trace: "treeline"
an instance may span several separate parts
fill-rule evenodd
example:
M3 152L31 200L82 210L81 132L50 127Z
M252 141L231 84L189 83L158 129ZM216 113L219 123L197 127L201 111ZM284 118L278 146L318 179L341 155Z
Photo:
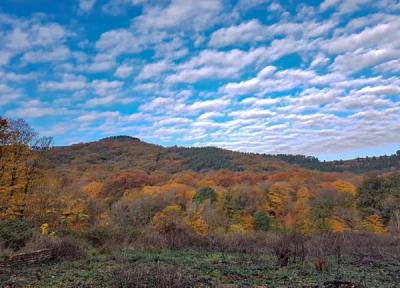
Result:
M307 169L311 169L328 172L341 172L364 173L374 171L386 171L398 169L400 168L400 150L395 153L396 154L373 157L358 158L351 160L320 161L317 157L301 155L280 154L272 155L265 154L264 156L269 159L274 158L282 160L290 164L295 164Z
M234 164L228 156L225 150L220 148L212 147L174 147L169 149L177 153L183 157L186 165L187 165L187 169L191 169L195 171L210 170L228 169L234 171L238 171L242 170L242 168Z

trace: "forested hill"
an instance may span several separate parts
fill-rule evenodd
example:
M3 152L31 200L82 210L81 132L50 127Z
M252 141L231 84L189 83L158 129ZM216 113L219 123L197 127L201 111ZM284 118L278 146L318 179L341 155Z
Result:
M373 171L386 171L400 169L400 151L390 156L371 157L342 161L321 161L317 158L301 155L288 155L284 154L274 155L236 152L214 147L172 147L168 148L144 142L138 138L127 136L113 136L93 142L76 144L70 146L54 147L47 154L47 167L58 170L73 170L77 173L99 173L99 176L105 176L111 172L133 169L141 169L149 171L157 171L173 173L185 170L203 171L225 169L236 171L248 170L253 171L264 171L283 170L292 165L297 165L303 168L331 172L340 172L347 171L357 173L361 173Z
M317 170L331 172L344 172L346 171L356 173L363 173L375 171L388 171L400 169L400 149L394 154L375 157L358 158L350 160L322 161L315 157L310 156L281 154L275 155L265 155L266 158L272 159L276 158L284 161L290 164L298 165L304 168Z
M166 148L161 146L144 142L137 138L126 136L113 136L93 142L75 144L70 146L54 147L47 152L44 165L59 174L70 174L91 176L95 175L100 178L106 177L111 173L117 173L121 171L138 169L150 172L174 173L187 170L200 171L227 169L234 171L250 171L261 172L283 170L291 166L279 159L270 159L259 154L255 154L236 152L214 147L191 148L175 147Z
M61 171L70 170L80 174L95 173L101 177L106 176L111 172L136 169L173 173L185 170L204 171L226 169L234 171L265 171L284 170L293 165L308 169L331 172L341 172L346 171L359 173L400 169L400 151L393 155L387 156L360 158L352 160L327 162L318 160L318 158L301 155L288 155L284 154L274 155L236 152L216 147L172 147L168 148L144 142L138 138L127 136L113 136L93 142L76 144L69 146L55 147L50 150L46 158L48 167Z

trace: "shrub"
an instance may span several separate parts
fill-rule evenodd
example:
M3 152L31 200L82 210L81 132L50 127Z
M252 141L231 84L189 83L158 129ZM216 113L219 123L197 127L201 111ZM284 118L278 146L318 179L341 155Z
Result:
M199 205L203 202L208 199L212 202L215 202L217 199L217 195L215 191L210 187L205 187L198 189L192 200L193 203L198 206Z
M49 247L52 251L52 255L54 260L60 260L58 261L69 260L74 260L80 258L84 256L84 250L82 246L76 239L67 237L62 237L64 238L58 238L52 239L49 243Z
M8 220L4 221L0 221L0 241L3 242L4 247L12 249L16 251L24 247L27 242L32 238L33 232L30 226L25 222L21 220Z
M254 222L257 230L263 231L267 231L270 229L271 221L270 217L263 212L261 211L257 211L254 215Z
M306 246L306 238L300 234L292 233L281 233L275 235L270 244L273 253L277 259L277 264L280 268L288 265L290 260L295 262L299 260L304 261L307 255Z
M95 227L85 231L83 236L84 236L87 241L92 245L96 247L99 247L105 244L110 241L113 237L113 231L106 227Z

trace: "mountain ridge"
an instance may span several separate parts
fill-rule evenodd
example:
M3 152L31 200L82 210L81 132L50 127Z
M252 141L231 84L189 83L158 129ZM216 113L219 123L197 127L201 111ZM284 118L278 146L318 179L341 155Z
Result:
M116 135L90 142L73 144L68 146L53 146L48 153L50 160L58 164L78 164L81 170L89 166L107 163L118 170L131 169L136 168L151 171L160 170L174 173L180 171L189 169L197 171L228 169L234 171L250 170L255 171L268 171L287 168L288 166L295 165L302 168L327 172L346 172L361 173L377 171L389 171L400 168L400 150L391 155L360 158L348 160L321 161L316 157L312 156L285 154L267 154L240 152L212 146L200 147L187 147L177 146L167 147L143 141L139 138L125 135Z

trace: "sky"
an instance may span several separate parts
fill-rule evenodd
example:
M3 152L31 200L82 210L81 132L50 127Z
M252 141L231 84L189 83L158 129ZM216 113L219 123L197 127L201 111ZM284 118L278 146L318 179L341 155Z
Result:
M23 118L44 136L53 136L55 146L95 140L112 135L128 135L138 137L144 141L167 146L215 146L246 152L314 155L322 159L345 159L370 155L391 154L400 148L400 0L343 0L307 1L285 0L67 0L0 0L0 116L11 118Z

